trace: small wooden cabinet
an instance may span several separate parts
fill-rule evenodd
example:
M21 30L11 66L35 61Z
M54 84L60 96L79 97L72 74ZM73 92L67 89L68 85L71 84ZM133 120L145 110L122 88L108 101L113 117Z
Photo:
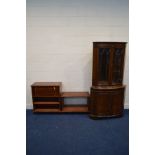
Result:
M60 82L37 82L31 85L32 91L33 108L33 111L36 112L56 112L62 109L62 105L61 94L62 83Z
M90 97L89 92L62 92L62 83L60 82L35 82L35 83L31 85L32 91L33 108L33 112L53 112L57 113L66 112L74 112L87 113L88 111L88 107L89 95ZM87 105L65 105L64 103L64 99L66 98L86 98Z
M89 110L90 114L90 117L96 118L103 117L109 117L120 116L123 114L124 104L124 95L125 87L122 82L123 82L124 59L125 53L125 49L126 43L122 42L94 42L93 45L93 67L92 82L92 86L90 91L91 93Z

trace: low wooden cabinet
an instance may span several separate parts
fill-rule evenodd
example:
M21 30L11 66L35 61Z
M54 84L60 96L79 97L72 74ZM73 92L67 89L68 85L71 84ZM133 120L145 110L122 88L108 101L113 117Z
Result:
M32 91L33 108L33 112L52 112L56 113L67 112L74 112L87 113L88 111L89 93L90 92L62 92L62 83L60 82L35 82L35 83L31 85ZM64 103L64 99L66 98L86 98L86 105L65 105Z
M62 109L62 105L61 94L62 83L60 82L37 82L31 85L32 91L33 108L33 111L36 112L56 112Z

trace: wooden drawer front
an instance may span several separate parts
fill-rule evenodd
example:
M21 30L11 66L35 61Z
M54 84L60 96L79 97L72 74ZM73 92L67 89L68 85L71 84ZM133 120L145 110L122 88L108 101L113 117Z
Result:
M32 92L33 96L39 97L46 96L59 96L60 92L59 91L59 87L57 86L38 86L36 87L32 87Z

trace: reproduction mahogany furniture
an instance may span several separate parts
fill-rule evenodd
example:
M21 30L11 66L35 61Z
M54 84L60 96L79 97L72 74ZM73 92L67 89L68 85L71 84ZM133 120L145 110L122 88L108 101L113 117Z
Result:
M124 96L125 86L122 84L123 78L124 63L125 49L126 43L124 42L94 42L93 45L93 66L92 83L90 99L89 112L90 112L89 116L93 118L112 117L116 116L120 116L123 114L124 104Z
M31 85L32 91L33 108L33 111L36 112L57 112L61 110L62 108L61 91L62 87L62 83L60 82L35 82L35 83Z
M67 105L63 104L62 112L78 112L83 113L88 112L89 96L90 98L89 92L63 92L62 95L62 101L64 104L64 99L67 98L86 98L87 100L86 99L87 104L85 105L78 105L78 103L75 105Z
M33 108L33 112L52 112L56 113L67 112L74 112L87 113L88 111L88 106L89 96L90 96L88 92L62 92L62 83L60 82L35 82L35 83L31 85L32 90ZM87 100L87 104L85 105L65 105L64 103L64 99L67 98L86 98Z

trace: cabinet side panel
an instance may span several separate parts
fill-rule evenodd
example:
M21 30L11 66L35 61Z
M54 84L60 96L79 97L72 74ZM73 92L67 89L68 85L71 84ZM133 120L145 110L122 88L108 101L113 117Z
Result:
M93 70L92 75L93 73L92 78L92 85L97 85L97 81L98 77L97 74L98 76L97 69L97 63L98 59L97 54L97 48L94 47L93 50Z

